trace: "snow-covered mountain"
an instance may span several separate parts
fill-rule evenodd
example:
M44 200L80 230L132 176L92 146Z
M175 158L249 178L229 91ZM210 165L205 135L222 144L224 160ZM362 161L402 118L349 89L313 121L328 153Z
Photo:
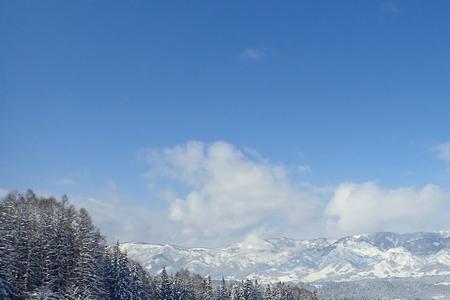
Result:
M151 272L156 273L166 266L169 271L175 271L181 268L185 268L200 274L208 274L215 279L225 276L231 279L256 278L263 282L274 281L303 281L307 282L330 281L347 281L364 279L402 277L420 277L434 275L450 275L450 231L438 232L399 234L387 232L350 236L335 240L326 239L300 240L284 238L277 238L267 239L258 243L237 243L225 248L189 248L170 245L161 245L137 243L125 243L120 246L131 258L139 262Z

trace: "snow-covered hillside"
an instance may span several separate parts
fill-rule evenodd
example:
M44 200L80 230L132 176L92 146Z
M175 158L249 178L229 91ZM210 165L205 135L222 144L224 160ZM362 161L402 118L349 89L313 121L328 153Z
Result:
M308 282L327 281L344 281L375 278L406 277L419 277L433 275L450 275L450 232L434 232L432 233L417 233L407 234L381 233L367 234L345 237L338 240L321 239L309 240L299 240L284 238L267 239L259 243L237 243L228 247L216 249L202 248L188 248L171 245L161 245L137 243L125 243L120 246L131 258L139 262L151 272L157 274L165 265L169 271L175 271L182 268L186 268L194 272L217 278L225 276L231 279L256 278L264 282L281 280L286 281L304 281Z

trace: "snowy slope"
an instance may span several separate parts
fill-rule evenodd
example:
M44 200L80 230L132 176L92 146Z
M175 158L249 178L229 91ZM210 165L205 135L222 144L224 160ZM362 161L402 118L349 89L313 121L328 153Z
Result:
M125 243L120 246L131 258L139 262L151 272L156 273L166 266L169 271L175 271L181 268L186 268L197 273L210 275L214 278L225 276L231 279L256 278L262 281L305 281L309 282L334 280L343 281L376 278L405 277L419 277L433 275L450 275L450 232L434 232L430 233L398 234L392 233L376 233L345 237L338 240L319 239L311 240L299 240L284 238L268 239L256 245L249 244L244 242L234 244L228 247L218 249L198 248L187 248L170 245L160 245L136 243Z

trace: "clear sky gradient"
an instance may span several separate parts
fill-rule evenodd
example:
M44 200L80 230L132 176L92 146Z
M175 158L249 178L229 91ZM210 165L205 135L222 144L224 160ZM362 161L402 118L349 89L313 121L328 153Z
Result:
M370 181L386 190L414 186L418 191L428 184L438 185L440 194L450 191L450 146L445 146L450 139L450 1L138 1L0 1L0 133L2 142L0 160L0 188L5 191L32 188L39 192L59 195L66 193L75 198L107 198L111 193L130 204L143 205L163 219L173 198L163 200L155 190L169 189L183 199L193 190L206 186L205 182L191 183L179 178L166 178L150 185L147 174L155 165L147 159L148 152L183 145L190 141L201 141L206 148L218 141L224 141L236 151L259 153L264 159L240 158L261 165L282 165L292 186L336 187L348 181L359 185ZM254 223L230 229L230 240L249 232L261 232L257 224L272 218L265 216ZM165 237L143 232L133 239L173 241L169 236L181 231L174 227ZM336 194L318 197L324 207ZM418 224L401 229L429 229ZM309 231L311 235L328 234L325 230ZM185 232L175 241L194 242L180 237L194 233ZM349 229L332 231L343 234L355 232ZM196 225L182 223L195 231Z

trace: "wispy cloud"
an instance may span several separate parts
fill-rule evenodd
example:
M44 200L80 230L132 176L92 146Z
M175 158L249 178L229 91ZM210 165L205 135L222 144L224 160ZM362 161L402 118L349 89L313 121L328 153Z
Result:
M267 58L268 55L266 50L265 49L260 47L255 47L257 48L248 48L243 50L240 54L240 58L245 61L258 62L259 62Z
M450 141L448 142L447 142L439 144L432 148L432 149L436 154L439 159L445 162L450 164Z
M68 186L75 185L77 184L76 180L70 177L62 177L64 178L52 179L50 181L51 183L58 186Z
M312 171L312 168L308 165L299 165L298 167L298 171L301 173L307 173Z
M396 3L392 2L386 2L382 4L382 7L383 11L393 14L395 14L400 13L400 9L398 5Z
M84 207L90 212L93 218L94 222L106 236L111 243L117 240L124 242L129 241L145 241L167 243L173 243L180 242L180 238L177 234L180 230L176 225L167 218L167 211L160 208L152 207L151 203L143 201L134 201L121 195L115 182L109 179L104 190L101 194L94 196L88 196L78 195L70 197L70 201L78 208Z
M0 200L7 196L8 192L8 190L3 188L0 188Z

